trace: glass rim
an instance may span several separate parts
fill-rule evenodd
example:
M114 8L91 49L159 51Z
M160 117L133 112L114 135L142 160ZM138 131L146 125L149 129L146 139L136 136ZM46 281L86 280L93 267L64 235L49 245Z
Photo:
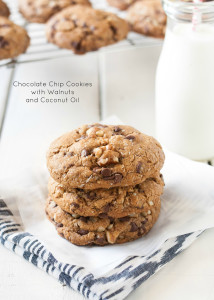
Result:
M163 9L167 15L168 16L174 19L182 20L183 21L187 21L187 22L192 20L192 17L196 10L201 13L203 23L204 22L209 22L214 21L214 1L200 2L194 3L194 2L175 0L162 0Z

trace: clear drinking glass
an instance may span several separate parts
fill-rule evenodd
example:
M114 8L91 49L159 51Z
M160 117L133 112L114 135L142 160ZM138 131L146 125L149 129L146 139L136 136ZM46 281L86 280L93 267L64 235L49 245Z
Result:
M156 76L156 119L157 137L164 146L170 150L195 160L206 160L214 158L214 49L214 1L195 3L167 0L163 0L163 7L167 15L167 25L166 34L161 55L158 64Z

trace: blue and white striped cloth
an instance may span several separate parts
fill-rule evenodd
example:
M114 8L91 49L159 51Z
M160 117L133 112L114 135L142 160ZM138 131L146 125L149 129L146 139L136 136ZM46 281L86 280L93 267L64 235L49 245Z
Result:
M54 277L62 283L79 292L88 299L99 300L105 300L109 299L120 300L125 298L130 293L159 270L176 256L190 245L203 231L195 232L178 236L168 240L164 243L160 249L148 256L129 256L124 261L101 277L97 277L87 271L84 267L80 266L63 263L57 260L49 250L36 237L29 233L23 231L22 227L16 220L4 201L0 199L0 240L2 245L14 252L37 267L43 270L50 275Z

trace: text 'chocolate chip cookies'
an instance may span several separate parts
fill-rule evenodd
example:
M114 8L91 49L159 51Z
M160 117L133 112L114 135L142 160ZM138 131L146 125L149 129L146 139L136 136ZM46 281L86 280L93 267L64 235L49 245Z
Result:
M160 145L154 138L148 136L129 126L110 126L98 124L85 125L60 137L52 143L47 154L47 164L51 177L49 181L49 197L47 201L46 210L48 217L55 225L59 234L77 245L90 245L94 244L101 245L122 243L134 240L144 235L152 228L158 217L160 210L160 197L163 191L164 184L160 171L164 162L164 154Z
M46 34L48 41L55 44L61 48L71 49L78 54L83 54L90 51L94 51L100 48L117 42L123 39L127 36L129 28L127 22L114 14L100 10L96 10L90 7L81 5L74 5L76 6L71 6L54 15L48 22L46 26Z

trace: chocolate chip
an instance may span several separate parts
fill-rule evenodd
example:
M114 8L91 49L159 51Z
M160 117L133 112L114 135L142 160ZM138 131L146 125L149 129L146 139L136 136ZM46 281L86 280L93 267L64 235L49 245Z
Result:
M123 178L123 175L120 173L115 173L114 176L114 182L117 183L121 182Z
M84 222L87 222L87 218L82 216L83 217L81 217L78 219Z
M114 180L115 178L114 174L108 177L103 177L104 180Z
M88 234L90 232L88 230L80 229L79 229L77 233L81 235L81 236L84 235Z
M138 188L138 192L143 194L146 195L144 190L140 188L139 190Z
M115 173L110 176L102 178L105 180L113 180L115 184L121 182L121 181L123 177L124 176L120 173Z
M103 219L106 218L108 218L108 215L106 213L103 213L99 214L99 217Z
M132 226L131 227L130 232L134 232L138 230L138 226L133 222L132 221L130 225Z
M7 24L4 24L0 25L0 27L11 27L11 25Z
M63 227L63 224L61 223L56 223L56 227Z
M77 26L77 20L73 19L72 20L74 25Z
M110 204L108 204L103 207L103 211L104 213L108 213L110 209Z
M6 40L5 40L3 36L0 36L0 48L5 48L8 44L9 46L9 42Z
M162 174L160 174L160 177L164 184L165 187L165 185L164 178Z
M90 151L86 149L83 149L81 153L82 158L83 157L88 157L86 156L90 155Z
M56 5L52 7L54 8L52 9L56 10L60 10L60 6L58 5Z
M96 197L96 193L94 192L90 192L86 193L87 198L90 200L94 200Z
M75 48L76 50L80 51L81 49L81 42L72 41L71 44L71 46Z
M147 223L147 219L146 219L140 223L143 225Z
M105 178L106 177L110 177L112 173L112 171L110 169L106 168L101 171L101 175Z
M96 241L97 243L102 245L103 244L106 242L105 238L96 238Z
M70 204L72 205L70 206L76 207L74 208L79 208L80 207L78 203L74 202Z
M109 217L110 223L112 223L114 222L114 218L109 216L108 219Z
M60 232L58 232L59 235L63 238L64 238L64 234Z
M114 132L120 132L122 129L120 127L116 126L114 128Z
M140 173L142 165L142 162L138 162L136 168L136 172L139 173Z
M129 216L125 216L125 217L118 219L122 222L125 222L130 220L130 217Z
M117 33L117 28L111 25L110 28L115 36Z
M129 135L124 138L127 139L131 141L135 140L135 136L131 135Z

